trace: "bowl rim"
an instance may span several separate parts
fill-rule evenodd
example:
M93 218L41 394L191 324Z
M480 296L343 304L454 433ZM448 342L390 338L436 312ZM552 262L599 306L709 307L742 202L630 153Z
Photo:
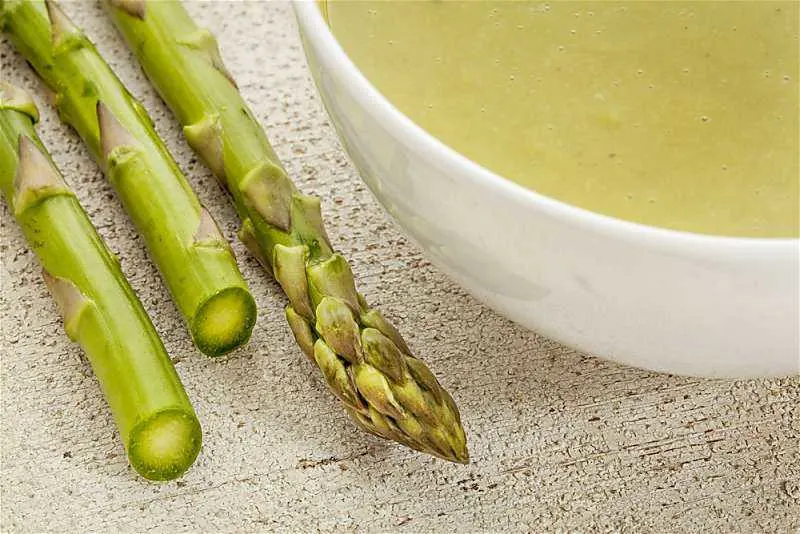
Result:
M345 52L331 31L323 16L316 0L293 0L293 6L300 29L306 39L312 42L319 55L326 56L336 70L342 74L341 79L358 103L411 147L439 160L450 168L456 169L462 178L492 190L511 200L527 204L566 224L619 240L645 246L708 257L723 255L756 255L774 260L783 258L796 260L800 254L800 238L786 237L751 237L704 234L647 225L588 210L528 189L478 164L434 136L396 108L362 73Z

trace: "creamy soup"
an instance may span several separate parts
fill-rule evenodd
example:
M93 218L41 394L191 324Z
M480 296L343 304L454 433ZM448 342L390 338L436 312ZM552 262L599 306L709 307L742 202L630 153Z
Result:
M650 225L710 234L781 237L800 235L800 146L798 96L800 2L740 1L573 2L401 1L377 2L335 0L324 5L331 28L351 59L391 102L430 133L480 164L532 190L590 210Z

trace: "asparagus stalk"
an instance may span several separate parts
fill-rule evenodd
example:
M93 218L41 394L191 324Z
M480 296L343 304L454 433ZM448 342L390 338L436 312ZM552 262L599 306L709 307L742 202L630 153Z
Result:
M98 235L76 198L52 163L33 127L39 112L28 94L3 82L0 86L0 186L10 209L43 268L43 275L63 316L66 334L81 345L90 362L112 411L131 464L137 472L148 479L163 480L175 478L187 470L197 457L201 444L201 428L178 376L147 314L121 272L118 261Z
M233 253L210 214L202 207L182 173L153 128L151 120L142 107L129 93L83 33L75 27L55 3L29 0L6 0L0 3L0 24L19 50L55 94L54 100L61 118L78 132L112 183L126 210L144 238L149 251L189 327L194 342L201 351L212 356L222 355L248 341L256 316L255 303L238 269Z
M275 277L289 298L286 316L300 349L320 368L328 384L356 422L369 432L451 461L468 462L466 441L456 404L423 362L413 356L398 331L356 291L353 275L347 261L332 248L322 222L319 199L299 193L287 175L261 127L256 122L221 59L216 41L209 31L198 28L178 1L107 0L108 12L155 87L183 124L185 137L231 195L243 223L239 235L251 251Z

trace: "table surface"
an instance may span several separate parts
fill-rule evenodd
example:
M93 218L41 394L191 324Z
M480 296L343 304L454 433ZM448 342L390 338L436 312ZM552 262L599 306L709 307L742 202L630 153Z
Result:
M152 114L158 130L197 191L230 238L259 305L260 316L250 344L224 360L209 360L194 350L181 321L129 220L77 136L61 124L45 102L47 92L7 42L0 44L3 77L30 90L42 105L41 136L128 276L162 336L204 426L204 447L194 467L179 481L154 485L134 476L95 380L78 346L69 343L36 263L4 203L2 209L0 317L2 321L2 406L0 528L3 532L154 531L234 532L271 531L404 531L408 532L590 530L652 532L790 532L800 528L800 380L714 381L649 373L589 357L520 328L477 302L435 269L383 213L347 159L321 105L306 66L290 6L275 2L189 4L189 12L218 35L226 63L301 190L321 196L332 243L351 260L362 291L397 324L418 356L423 357L460 404L473 458L469 466L452 465L363 434L351 423L296 346L282 315L285 298L234 237L239 222L222 191L180 136L179 127L147 82L96 3L68 2L63 9L85 30L122 79Z

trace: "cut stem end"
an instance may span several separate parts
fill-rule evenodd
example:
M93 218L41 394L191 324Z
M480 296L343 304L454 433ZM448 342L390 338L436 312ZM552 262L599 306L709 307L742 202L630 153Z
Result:
M160 412L135 426L131 433L128 448L129 459L132 466L140 475L149 480L160 481L171 480L183 475L194 462L201 448L202 432L199 422L194 415L178 409L171 409Z
M207 300L200 308L191 327L192 336L198 349L206 355L214 357L221 356L239 347L248 341L255 323L257 313L255 301L250 293L242 288L235 287L226 289Z

